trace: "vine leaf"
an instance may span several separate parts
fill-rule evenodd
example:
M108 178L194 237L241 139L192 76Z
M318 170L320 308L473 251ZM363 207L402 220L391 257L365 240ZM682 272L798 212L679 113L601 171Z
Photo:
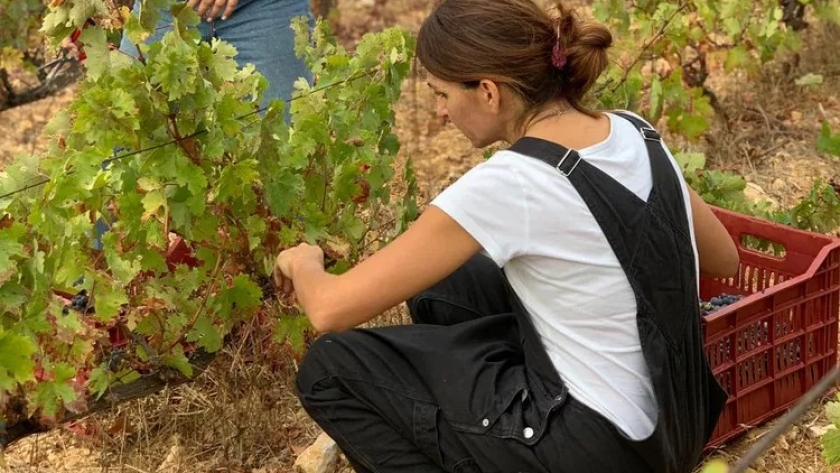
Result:
M833 134L827 121L823 121L817 143L817 148L821 151L825 152L835 157L840 157L840 133Z
M34 380L34 375L35 363L32 358L37 348L34 343L30 338L6 331L0 326L0 390L8 391L14 388L16 384Z

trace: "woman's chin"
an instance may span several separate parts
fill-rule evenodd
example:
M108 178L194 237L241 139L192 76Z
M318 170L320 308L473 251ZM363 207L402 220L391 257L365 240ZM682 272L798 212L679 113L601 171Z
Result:
M493 140L483 139L478 138L468 137L470 141L474 148L478 149L482 149L487 147L493 144L494 142Z

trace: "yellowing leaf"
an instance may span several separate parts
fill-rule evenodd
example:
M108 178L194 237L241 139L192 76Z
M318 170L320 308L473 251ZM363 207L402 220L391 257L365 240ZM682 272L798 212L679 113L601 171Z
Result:
M795 80L795 84L802 86L807 86L822 85L824 77L820 74L809 73Z
M700 472L701 473L727 473L729 469L728 465L722 460L716 459L710 461L704 465Z
M148 193L143 197L142 201L144 209L142 216L142 220L145 221L158 212L162 208L166 208L166 198L159 189Z

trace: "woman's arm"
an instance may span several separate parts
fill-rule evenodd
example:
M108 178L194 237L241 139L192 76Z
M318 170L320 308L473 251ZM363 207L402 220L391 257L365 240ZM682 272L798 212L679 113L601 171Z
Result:
M319 248L305 244L283 252L277 258L275 274L278 284L288 291L292 282L296 297L316 330L320 332L336 332L350 329L367 321L433 285L455 271L480 249L479 243L453 219L436 207L430 206L407 231L385 247L342 275L332 275L324 271L323 254Z
M726 229L709 207L693 189L689 188L690 199L692 210L694 228L701 273L708 276L717 277L731 277L737 273L739 265L739 256L735 243Z

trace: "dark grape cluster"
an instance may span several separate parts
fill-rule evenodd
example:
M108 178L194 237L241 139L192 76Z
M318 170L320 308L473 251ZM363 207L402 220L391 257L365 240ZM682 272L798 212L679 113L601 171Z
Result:
M86 313L90 311L89 304L89 300L86 289L81 289L71 300L70 305L65 305L62 310L63 315L68 315L70 310L74 310L78 311L82 313Z
M125 350L117 348L112 351L109 358L108 363L108 367L110 371L115 372L119 370L121 363L125 355Z
M742 299L743 295L732 295L724 293L714 297L707 301L701 300L700 305L701 315L708 315L724 307L732 304Z

